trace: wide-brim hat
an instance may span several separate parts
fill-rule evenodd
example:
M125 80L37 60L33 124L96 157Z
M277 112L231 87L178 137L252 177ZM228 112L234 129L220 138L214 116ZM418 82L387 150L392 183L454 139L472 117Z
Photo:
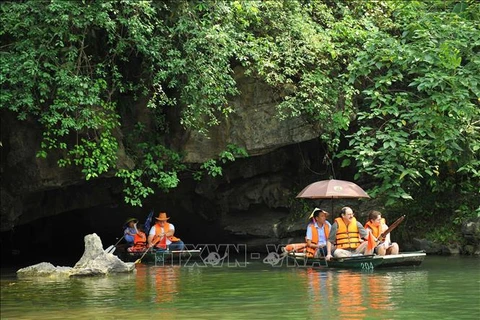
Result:
M319 211L325 213L326 217L327 216L330 214L324 210L319 208L315 208L310 215L308 219L312 219L313 218L316 211Z
M126 220L124 224L126 225L133 221L136 223L138 222L138 219L134 218L130 218Z
M157 220L160 221L166 221L171 217L167 217L167 216L166 212L161 212L157 215L159 216L154 218Z

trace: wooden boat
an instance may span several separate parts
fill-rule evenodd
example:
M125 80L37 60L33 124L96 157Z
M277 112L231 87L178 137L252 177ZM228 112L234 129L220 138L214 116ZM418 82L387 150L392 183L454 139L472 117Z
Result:
M420 266L423 261L426 255L425 251L420 251L416 252L408 252L402 253L395 255L389 255L383 256L383 261L381 265L380 263L380 268L396 267L407 266Z
M426 255L425 251L421 251L417 252L408 252L395 255L380 256L376 255L363 255L341 258L333 258L329 261L327 261L323 258L307 258L304 253L299 253L291 252L287 253L287 257L292 261L294 265L301 266L326 267L327 268L343 268L352 269L371 270L381 268L387 268L407 266L419 266L423 261Z
M121 260L128 262L134 262L140 259L142 263L150 263L161 264L168 263L177 264L187 263L199 259L201 250L195 250L187 250L175 251L163 250L153 251L151 250L144 255L145 251L130 252L126 251L121 251L117 254Z

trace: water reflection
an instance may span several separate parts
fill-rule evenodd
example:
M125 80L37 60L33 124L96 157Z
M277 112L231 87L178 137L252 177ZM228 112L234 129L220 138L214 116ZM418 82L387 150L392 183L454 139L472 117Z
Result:
M372 309L381 311L384 310L393 310L395 306L390 298L392 291L392 278L387 275L377 275L373 274L368 276L368 296L370 300L370 306Z
M375 318L388 319L393 317L391 312L399 308L399 304L394 301L394 297L403 291L414 291L413 295L427 291L428 272L411 270L405 271L385 272L379 271L369 272L342 270L327 270L310 268L298 274L305 282L309 300L308 310L310 318L320 315L328 316L337 318L362 319L374 317Z
M135 290L135 299L141 303L152 303L152 310L156 307L163 317L169 319L174 319L177 311L174 303L178 295L179 291L180 266L173 266L161 267L142 265L136 265Z
M1 279L1 302L0 319L118 319L134 316L139 319L213 319L316 319L321 318L344 319L394 319L444 318L455 315L455 319L470 319L480 315L480 281L478 260L461 259L461 263L440 258L420 269L407 268L394 270L376 270L370 272L308 268L274 268L263 263L251 264L244 268L188 267L138 265L135 274L102 277L62 279L46 278L20 279L15 276Z
M339 300L337 310L341 318L359 319L363 319L366 315L365 311L367 307L368 303L364 289L366 285L365 276L361 273L346 271L347 272L340 271L332 284L336 290Z
M333 301L333 288L331 284L332 282L333 272L320 272L317 270L312 268L308 268L305 274L307 278L307 287L308 295L310 298L308 309L309 309L309 314L313 316L323 314L325 314L325 309L329 308L329 301Z

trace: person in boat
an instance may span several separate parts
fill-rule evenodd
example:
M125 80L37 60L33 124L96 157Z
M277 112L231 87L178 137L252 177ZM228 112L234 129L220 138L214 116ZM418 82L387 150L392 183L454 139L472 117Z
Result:
M368 233L361 223L356 220L353 211L350 207L345 207L341 209L341 215L335 219L330 231L329 240L327 243L327 250L326 261L330 260L332 257L332 248L334 244L335 246L334 256L339 258L342 257L347 257L358 254L371 254L373 250L368 250L367 246L368 244L366 240Z
M160 212L156 218L155 216L156 222L151 228L149 232L148 239L148 247L154 246L155 249L160 250L166 250L167 248L171 251L179 251L184 249L184 243L180 239L174 236L175 228L173 224L167 222L168 219L170 219L165 212Z
M137 233L135 233L133 246L127 248L128 253L129 252L141 252L145 251L146 248L147 250L147 237L144 231L143 225L138 225L137 228Z
M134 245L134 237L137 232L137 226L138 220L135 218L128 218L124 224L124 237L129 247Z
M327 220L328 212L318 208L315 208L310 216L311 222L307 225L306 238L306 253L307 257L325 257L327 254L327 245L329 233L331 228L331 224Z
M394 242L392 243L390 238L390 234L386 235L385 239L379 239L382 232L388 229L388 227L384 218L382 218L381 212L373 210L369 212L368 219L367 223L365 224L365 228L373 234L375 242L380 242L374 249L376 254L382 256L386 255L399 254L399 248L398 244Z

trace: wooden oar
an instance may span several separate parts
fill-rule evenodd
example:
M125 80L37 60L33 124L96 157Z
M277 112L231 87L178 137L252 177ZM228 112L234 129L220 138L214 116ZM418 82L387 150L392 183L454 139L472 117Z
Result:
M137 264L141 263L141 261L143 258L151 248L153 248L154 245L153 245L147 249L142 255L140 258L135 261L135 264Z
M380 236L377 241L377 242L381 242L384 241L386 236L394 229L404 220L405 216L406 215L404 215L399 218L384 231Z
M156 245L160 239L159 237L152 242L151 248L150 246L143 254L140 258L135 261L135 264L141 263L141 261L148 251ZM166 237L165 235L162 239L161 244L165 244L166 247Z
M110 246L106 249L105 250L106 253L113 253L116 249L116 247L124 237L126 235L123 235L115 244Z

